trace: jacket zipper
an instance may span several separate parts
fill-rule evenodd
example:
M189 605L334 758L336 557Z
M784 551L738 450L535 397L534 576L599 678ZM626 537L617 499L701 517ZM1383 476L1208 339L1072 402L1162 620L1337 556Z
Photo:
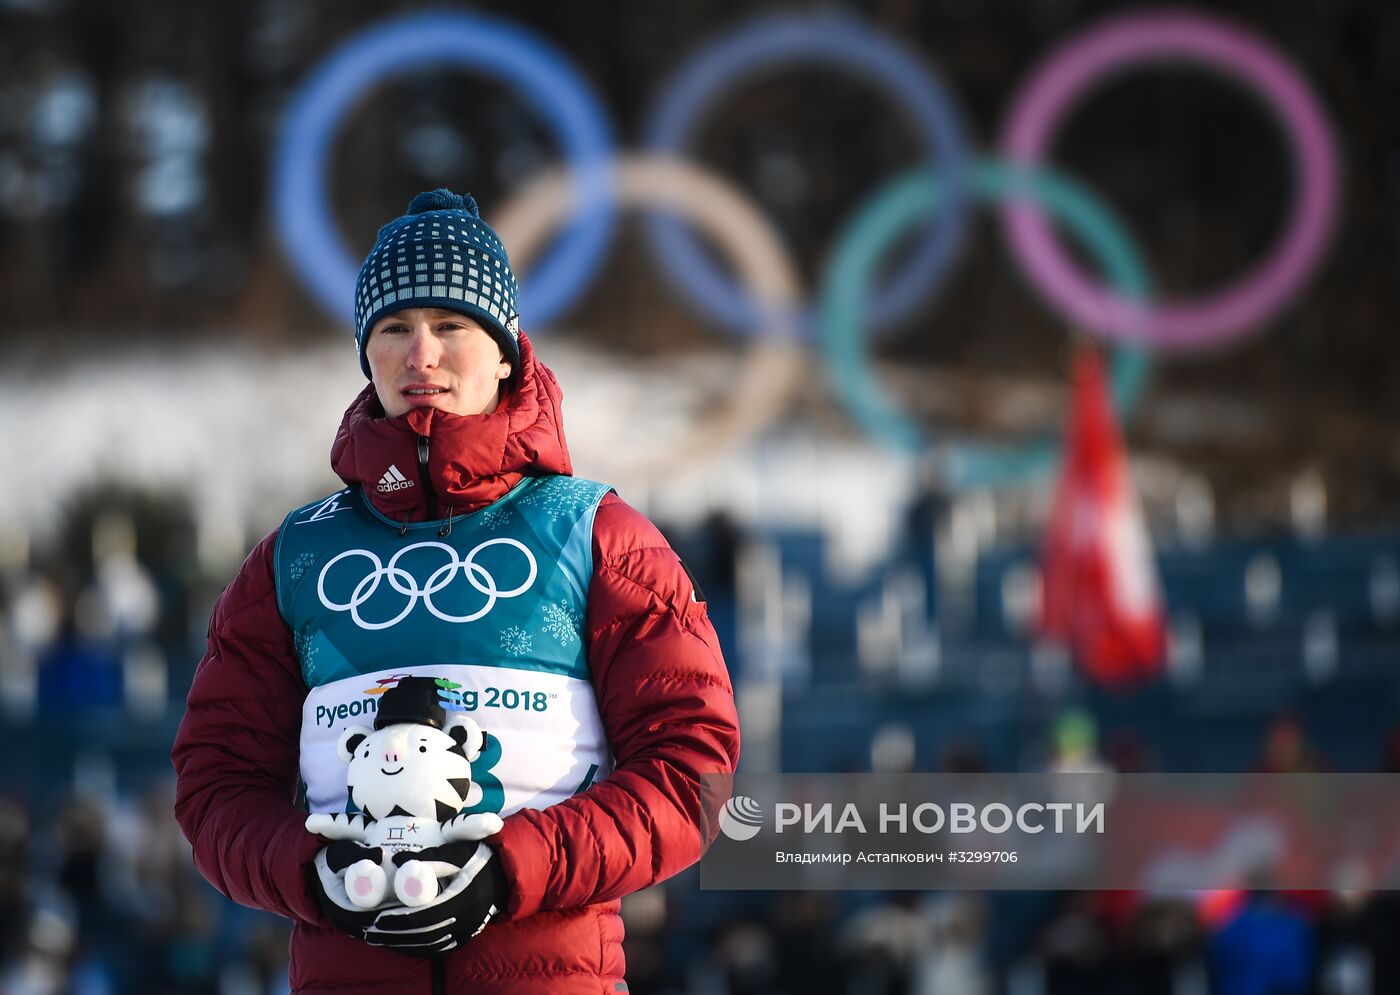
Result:
M417 450L420 481L424 488L424 492L427 498L429 512L428 521L437 520L437 499L432 484L429 472L429 437L420 435L417 439Z

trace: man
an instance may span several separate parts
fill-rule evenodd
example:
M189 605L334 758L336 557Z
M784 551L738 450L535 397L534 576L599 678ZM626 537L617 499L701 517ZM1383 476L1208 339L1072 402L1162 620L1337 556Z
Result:
M612 993L625 990L618 900L697 861L714 834L703 803L702 775L734 771L739 739L732 690L703 598L658 530L605 486L573 478L561 422L559 386L517 327L514 280L505 251L470 199L440 189L415 197L406 215L383 227L356 283L356 330L361 366L372 382L349 407L331 450L332 466L348 488L295 511L255 548L218 603L172 756L178 775L176 813L201 872L230 899L294 919L290 973L293 992ZM475 860L426 908L357 910L337 893L326 841L305 831L306 810L294 804L300 774L310 811L350 811L336 743L347 725L372 719L378 694L408 676L433 678L451 708L469 712L488 737L472 772L480 799L462 810L499 812L505 824Z

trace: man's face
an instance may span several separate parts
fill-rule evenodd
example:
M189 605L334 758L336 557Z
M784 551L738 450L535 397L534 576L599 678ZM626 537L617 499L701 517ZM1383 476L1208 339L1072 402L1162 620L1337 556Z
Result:
M425 405L455 414L486 414L494 411L498 403L501 383L511 375L511 364L504 359L496 341L475 320L455 312L432 308L411 308L388 315L374 324L367 338L366 353L373 384L387 416L402 415L412 408Z

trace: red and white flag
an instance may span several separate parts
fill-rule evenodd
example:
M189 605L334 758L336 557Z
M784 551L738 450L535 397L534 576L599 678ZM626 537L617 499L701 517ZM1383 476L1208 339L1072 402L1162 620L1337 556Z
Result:
M1150 540L1113 414L1101 361L1095 349L1085 347L1076 355L1074 384L1061 478L1052 510L1044 552L1041 632L1049 638L1067 643L1085 671L1102 684L1121 685L1160 671L1165 654L1164 614Z

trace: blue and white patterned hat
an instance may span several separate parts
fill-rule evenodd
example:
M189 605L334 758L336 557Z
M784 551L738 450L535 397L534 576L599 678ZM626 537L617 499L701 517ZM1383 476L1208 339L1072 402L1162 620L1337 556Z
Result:
M371 375L364 351L369 330L380 318L395 311L417 307L433 307L459 312L479 321L500 345L511 363L519 363L517 285L504 248L496 233L481 219L475 199L441 188L416 195L405 215L381 227L374 246L359 271L355 295L355 328L361 367L367 377Z

